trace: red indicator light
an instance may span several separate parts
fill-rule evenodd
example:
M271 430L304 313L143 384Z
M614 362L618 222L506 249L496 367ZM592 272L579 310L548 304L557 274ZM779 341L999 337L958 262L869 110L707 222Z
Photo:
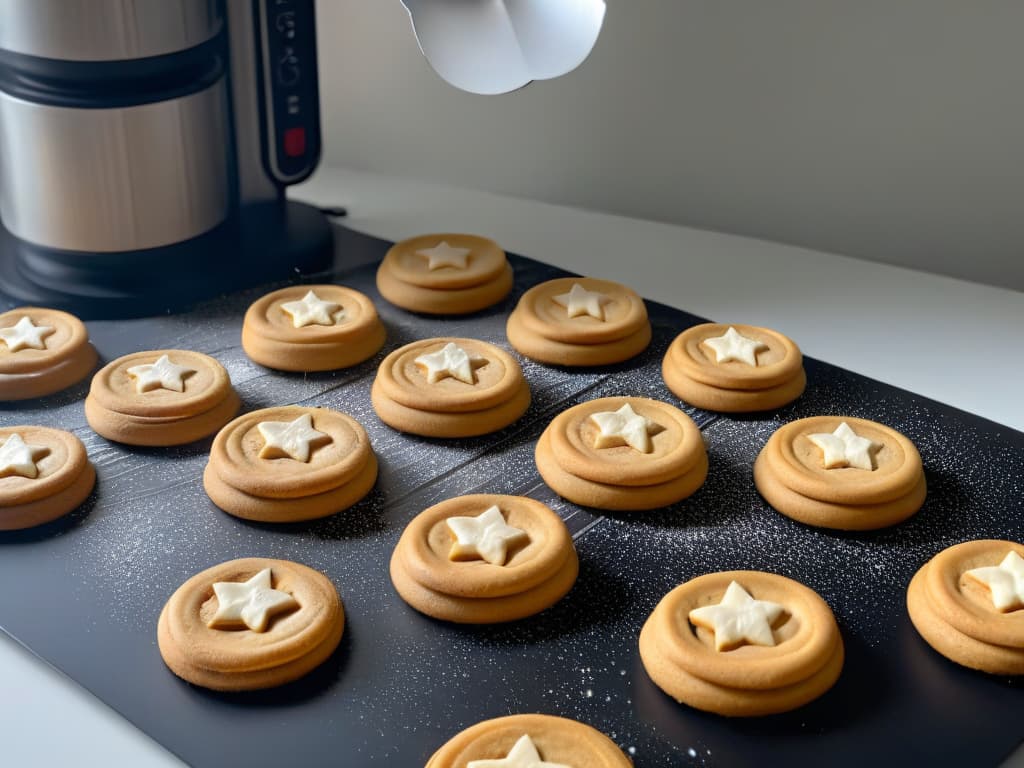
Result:
M283 136L283 146L285 155L289 157L297 157L301 156L305 153L306 143L305 127L294 127L285 130Z

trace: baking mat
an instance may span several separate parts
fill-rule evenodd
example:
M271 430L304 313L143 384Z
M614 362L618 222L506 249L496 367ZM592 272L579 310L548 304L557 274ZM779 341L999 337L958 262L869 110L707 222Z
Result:
M380 423L370 405L369 391L376 366L386 353L417 338L462 334L506 346L504 321L524 289L565 272L515 256L516 288L504 303L466 319L427 318L404 312L378 298L373 265L389 244L339 228L336 233L344 269L336 279L373 297L389 332L386 347L376 358L348 371L303 376L273 372L249 362L238 341L244 309L267 288L228 295L181 314L87 325L104 361L143 348L188 348L211 354L225 364L247 410L295 402L347 411L366 426L381 463L380 481L368 497L349 511L316 523L276 526L244 522L218 511L202 491L201 476L211 441L170 449L132 449L102 440L86 426L82 404L87 384L37 402L0 405L0 424L34 423L70 429L82 439L98 472L98 487L80 511L43 528L0 535L0 624L7 633L80 683L190 764L203 765L421 766L438 745L477 720L518 712L545 712L584 720L607 734L643 766L805 764L996 765L1023 737L1021 681L970 672L941 658L919 638L904 613L904 588L915 570L940 548L981 536L1020 540L1024 529L1024 434L818 361L807 359L808 390L797 402L775 413L737 419L684 407L704 430L711 466L706 486L682 503L648 514L603 514L562 501L541 482L533 463L533 443L553 415L578 402L605 395L641 395L679 403L660 381L660 361L672 337L700 318L649 302L654 338L644 355L620 366L574 371L522 361L535 398L525 418L499 433L469 440L440 441L399 434ZM722 719L678 705L650 683L638 659L636 634L655 604L670 588L701 573L730 569L763 569L796 578L820 593L836 612L848 657L838 685L821 699L793 713L752 720ZM226 559L253 555L292 559L326 572L340 590L349 619L339 650L326 664L299 682L264 692L222 695L184 684L163 666L156 644L156 619L166 598L193 573ZM524 494L548 503L571 528L582 564L578 583L564 600L538 616L507 625L462 628L418 615L395 595L387 575L388 558L405 524L422 509L448 497L477 492ZM879 420L907 434L921 451L929 485L928 499L919 514L893 529L864 534L838 534L802 526L768 508L752 486L751 463L769 436L783 422L818 414L843 414Z

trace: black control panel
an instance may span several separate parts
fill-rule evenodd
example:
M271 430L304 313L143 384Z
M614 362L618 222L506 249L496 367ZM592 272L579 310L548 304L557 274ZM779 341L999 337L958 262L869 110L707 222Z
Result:
M321 145L319 110L314 0L256 0L261 60L262 97L264 118L264 160L268 174L281 185L297 183L310 175L318 161Z

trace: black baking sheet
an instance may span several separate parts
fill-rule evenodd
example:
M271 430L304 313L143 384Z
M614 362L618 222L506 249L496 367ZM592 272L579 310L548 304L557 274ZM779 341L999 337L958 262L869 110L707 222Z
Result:
M228 295L183 313L130 321L87 323L104 362L140 348L186 348L214 355L226 366L247 410L292 403L330 407L351 414L366 427L381 461L380 481L368 497L349 511L316 523L279 526L248 523L219 512L202 491L201 476L211 441L170 449L134 449L105 441L87 428L82 407L86 383L41 401L0 405L0 425L32 423L70 429L82 439L98 472L98 487L80 511L40 529L0 535L0 624L5 631L98 696L185 761L198 765L422 766L435 748L461 729L485 718L534 710L579 719L605 731L639 766L818 764L996 765L1024 738L1022 681L969 672L937 655L916 635L904 611L905 587L914 571L934 553L961 540L986 537L1020 540L1024 529L1024 434L818 361L807 359L808 390L796 403L775 413L737 419L684 407L704 430L711 465L707 484L689 500L649 514L604 514L562 501L541 482L533 462L533 443L553 415L579 402L604 395L640 395L680 403L661 383L660 361L671 338L700 319L663 305L648 303L655 337L645 354L621 366L573 371L521 360L535 400L524 418L498 434L448 442L402 435L381 424L370 407L369 388L382 355L417 338L466 335L506 346L504 321L524 289L565 272L515 256L516 289L501 305L469 318L427 318L404 312L378 298L373 266L389 244L338 228L339 281L373 297L388 329L387 347L374 359L347 371L302 376L273 372L249 362L239 346L244 309L267 288ZM726 569L762 569L797 578L821 594L835 611L847 647L847 661L837 686L823 698L793 713L751 720L722 719L675 704L649 681L637 657L637 632L657 601L674 586L699 574ZM292 559L324 571L340 589L349 620L339 651L307 678L275 690L221 695L185 684L165 669L156 646L156 619L166 598L193 573L225 560L252 555ZM388 558L405 524L422 509L448 497L476 492L523 494L550 504L572 530L582 565L578 583L567 597L543 614L508 625L465 627L436 622L413 611L394 594L387 573ZM882 421L911 437L922 453L930 491L922 511L905 524L875 533L844 535L799 525L768 508L752 486L751 463L771 433L782 423L816 414L844 414Z

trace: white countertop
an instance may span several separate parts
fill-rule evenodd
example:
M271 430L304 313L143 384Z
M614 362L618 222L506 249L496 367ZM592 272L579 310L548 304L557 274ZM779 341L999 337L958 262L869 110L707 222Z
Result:
M805 353L1024 431L1024 405L1020 393L1024 376L1024 346L1019 335L1024 323L1024 294L1016 292L779 244L337 168L322 168L310 181L294 189L293 197L325 205L344 205L350 213L343 223L356 230L392 240L433 231L468 231L492 237L505 248L573 271L627 283L644 296L717 321L755 324L775 328L794 338ZM0 634L0 730L4 765L182 765L179 761L91 695Z

